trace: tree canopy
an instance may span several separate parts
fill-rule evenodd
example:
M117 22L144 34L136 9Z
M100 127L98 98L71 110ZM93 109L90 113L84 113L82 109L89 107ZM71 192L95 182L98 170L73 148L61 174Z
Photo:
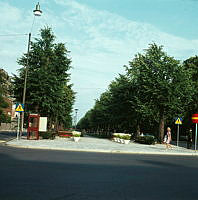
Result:
M169 55L163 51L163 47L152 43L143 53L139 53L130 61L128 66L124 66L126 70L126 74L120 75L110 84L108 89L96 102L94 108L89 111L89 117L83 118L79 123L79 127L80 127L82 120L84 124L89 124L92 128L102 124L108 124L113 129L124 131L133 132L148 131L154 133L161 141L164 134L164 126L172 125L175 117L184 117L193 99L193 80L192 67L187 67L186 65L195 61L188 61L184 64Z
M27 70L28 68L25 106L25 110L28 112L38 113L42 116L48 116L49 125L55 124L56 126L61 125L65 127L71 126L72 118L71 119L72 106L74 102L74 93L72 89L72 84L70 84L70 75L69 71L71 67L71 60L69 56L69 52L63 43L55 43L55 36L52 31L50 27L46 27L40 30L40 38L36 38L34 42L31 42L31 46L30 50L29 55L25 54L20 58L18 60L18 64L23 67L19 70L19 75L14 75L13 81L14 85L14 95L17 102L22 102L22 98L24 83L24 79L25 69L28 58L28 63Z
M9 77L8 75L4 70L0 69L0 123L5 122L7 122L8 118L3 111L3 109L8 107L9 106L6 100L4 99L8 96L9 92Z

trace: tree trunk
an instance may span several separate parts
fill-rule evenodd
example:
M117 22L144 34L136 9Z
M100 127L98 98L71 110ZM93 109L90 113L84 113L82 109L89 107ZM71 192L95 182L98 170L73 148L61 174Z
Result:
M159 130L159 137L161 143L163 140L164 134L164 130L165 118L163 113L160 117Z
M137 125L136 136L140 136L140 127L139 122Z

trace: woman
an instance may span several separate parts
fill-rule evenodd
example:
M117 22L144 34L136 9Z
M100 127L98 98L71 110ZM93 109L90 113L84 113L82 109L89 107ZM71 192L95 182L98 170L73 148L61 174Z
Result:
M172 140L171 137L171 130L169 126L167 129L167 135L166 133L167 137L166 135L167 138L165 142L166 144L166 149L171 148L172 148L170 144L171 140Z

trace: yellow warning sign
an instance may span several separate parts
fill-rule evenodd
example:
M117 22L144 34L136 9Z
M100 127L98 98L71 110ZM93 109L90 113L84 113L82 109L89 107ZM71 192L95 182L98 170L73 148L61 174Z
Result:
M17 108L16 106L16 112L24 112L23 106L21 104L18 104Z
M176 122L175 120L175 124L182 124L182 120L180 118L177 118Z

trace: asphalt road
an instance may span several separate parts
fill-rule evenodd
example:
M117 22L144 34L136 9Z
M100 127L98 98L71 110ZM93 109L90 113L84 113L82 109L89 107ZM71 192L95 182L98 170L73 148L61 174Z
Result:
M141 199L150 200L148 199L157 200L183 200L198 199L198 191L197 187L198 173L198 157L187 157L147 155L95 153L39 150L25 149L19 149L8 147L4 145L0 145L0 200L92 200L137 200Z
M16 132L10 132L4 131L0 131L0 141L4 142L2 141L8 141L14 138L16 138Z

